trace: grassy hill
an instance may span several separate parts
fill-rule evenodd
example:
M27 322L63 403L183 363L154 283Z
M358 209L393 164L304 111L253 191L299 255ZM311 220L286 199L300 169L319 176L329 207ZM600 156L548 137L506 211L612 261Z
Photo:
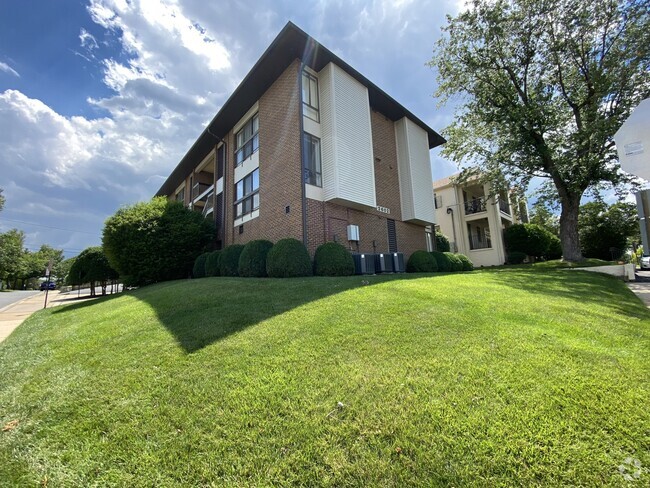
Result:
M12 486L125 486L366 485L403 486L622 485L626 476L650 484L650 313L619 281L599 274L561 270L505 269L450 275L369 277L367 286L360 277L279 280L219 278L164 283L125 294L36 313L0 346L0 427L8 425L0 435L0 482Z

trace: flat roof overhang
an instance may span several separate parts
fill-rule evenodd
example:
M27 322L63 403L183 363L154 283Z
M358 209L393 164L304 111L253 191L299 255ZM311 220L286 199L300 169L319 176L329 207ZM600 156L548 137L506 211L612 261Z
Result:
M444 138L347 63L319 43L291 22L288 22L211 121L157 192L156 196L171 195L198 163L201 161L241 118L255 101L259 100L275 81L295 59L300 59L303 63L317 72L332 62L369 89L369 106L394 121L407 117L427 132L430 150L446 142Z

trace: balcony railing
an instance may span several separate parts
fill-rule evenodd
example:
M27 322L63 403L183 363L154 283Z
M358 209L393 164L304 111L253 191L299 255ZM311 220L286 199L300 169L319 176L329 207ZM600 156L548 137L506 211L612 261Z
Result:
M192 199L194 200L196 199L213 185L209 184L205 184L196 182L198 183L195 183L192 189Z
M483 236L480 238L477 236L473 235L469 237L470 250L487 249L492 247L491 244L491 239L487 236Z
M465 202L464 207L465 205L465 215L469 215L481 212L485 212L487 209L487 205L486 200L483 196L479 198L475 198L471 200Z
M502 199L499 199L499 207L500 211L508 215L511 215L510 211L510 207L507 201Z

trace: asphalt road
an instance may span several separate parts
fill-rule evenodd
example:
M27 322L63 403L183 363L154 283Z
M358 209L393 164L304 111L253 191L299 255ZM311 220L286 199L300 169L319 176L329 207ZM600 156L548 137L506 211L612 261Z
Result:
M40 291L29 291L15 290L17 291L4 292L0 292L0 309L1 309L11 304L19 301L33 295L41 293Z

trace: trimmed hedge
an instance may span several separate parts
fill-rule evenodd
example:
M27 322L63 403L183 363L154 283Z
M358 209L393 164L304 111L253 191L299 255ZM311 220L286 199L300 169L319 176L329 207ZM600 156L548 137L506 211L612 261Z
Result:
M239 259L245 245L235 244L236 245L231 245L224 248L221 253L220 264L220 272L221 276L238 276Z
M436 231L435 234L436 251L441 252L450 252L450 243L448 237L440 232L441 231Z
M457 258L460 259L463 265L463 271L473 271L474 267L472 262L466 255L462 254L458 253L460 254L456 254Z
M303 243L293 238L287 238L279 241L272 247L267 256L267 273L269 277L285 278L291 277L312 276L312 266L309 254Z
M456 272L463 271L463 263L460 258L456 254L448 252L444 253L448 258L451 264L451 270L452 272Z
M244 277L267 277L266 266L267 254L273 246L272 242L262 239L248 242L244 247L239 258L238 271L239 276Z
M320 276L347 276L355 274L354 260L350 252L341 244L334 242L328 242L319 246L316 250L314 258L314 274Z
M199 255L196 259L194 263L193 270L193 278L202 278L206 276L205 269L205 265L207 258L211 253L207 252Z
M209 277L220 276L221 250L216 250L209 254L206 260L205 265L205 275Z
M550 244L548 249L544 256L545 259L548 260L560 259L562 256L562 248L560 239L556 235L551 235L550 240Z
M407 262L406 271L410 273L423 272L434 272L438 271L438 264L436 258L426 251L418 250L411 254Z
M527 254L523 252L515 251L514 252L510 252L507 257L507 260L508 264L519 264L523 263L527 256Z
M437 268L439 272L448 272L452 271L452 266L451 262L446 254L446 253L438 251L433 251L429 253L433 256L437 263Z

